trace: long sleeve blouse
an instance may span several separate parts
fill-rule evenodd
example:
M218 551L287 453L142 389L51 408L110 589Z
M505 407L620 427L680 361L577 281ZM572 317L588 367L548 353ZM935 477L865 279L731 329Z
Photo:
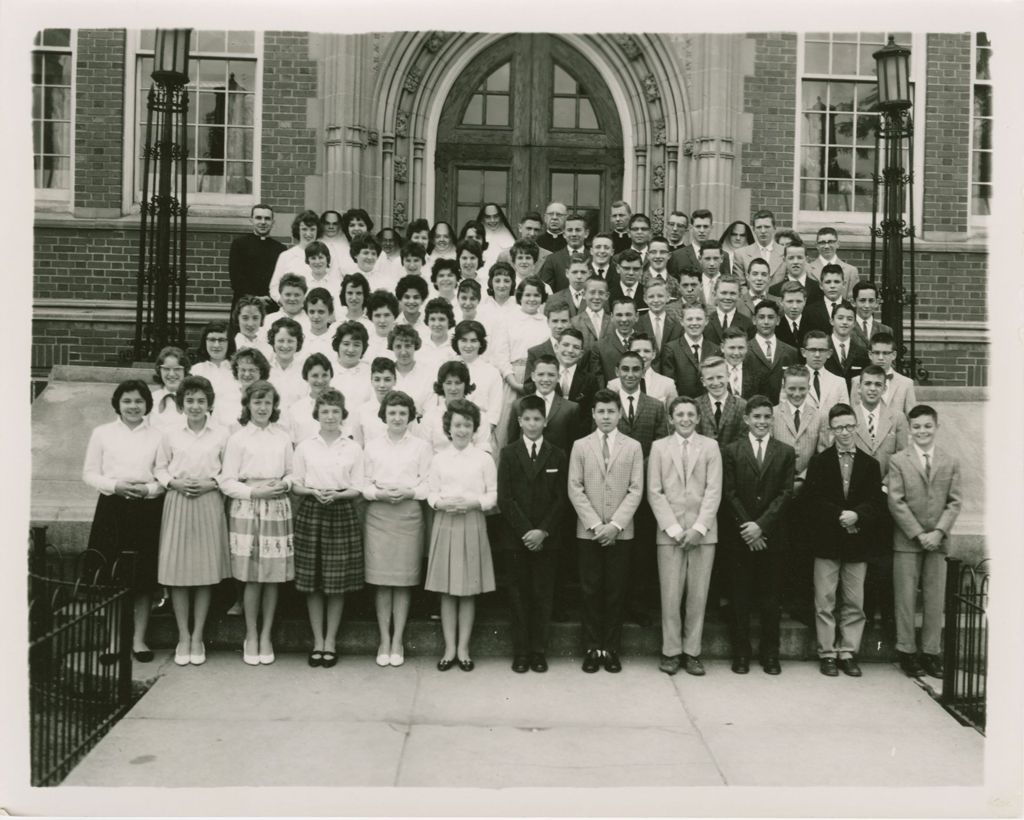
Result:
M216 478L221 472L223 456L229 436L229 430L208 421L198 433L190 429L187 424L183 428L164 434L157 452L154 475L165 489L173 479L203 479Z
M436 454L430 464L428 501L435 509L442 498L458 496L478 501L483 512L495 507L497 502L497 471L493 457L474 446L470 445L460 450L453 446Z
M364 483L363 454L358 445L350 439L342 436L329 443L318 434L301 442L295 450L292 471L289 478L300 482L309 489L324 490L338 490L354 488L362 491Z
M113 495L118 481L143 482L147 485L148 497L157 497L164 491L153 472L162 436L161 431L153 426L148 418L132 429L119 418L93 429L87 448L83 471L83 481L104 495Z
M292 470L293 451L291 441L286 430L275 423L262 428L250 422L230 436L225 449L222 470L217 480L223 493L231 498L251 499L252 489L244 482L255 479L285 479Z
M430 446L421 438L408 430L400 440L394 441L386 434L368 442L364 450L363 468L364 472L364 498L373 501L379 498L383 489L411 489L416 500L423 500L427 498L429 472L431 461Z
M493 427L497 425L500 418L504 396L502 378L496 367L488 361L478 357L475 361L467 364L475 389L470 398L481 410L484 421Z

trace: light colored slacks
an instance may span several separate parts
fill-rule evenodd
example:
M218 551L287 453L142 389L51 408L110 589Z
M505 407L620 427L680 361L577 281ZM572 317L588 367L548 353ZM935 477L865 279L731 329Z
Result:
M815 558L813 577L814 586L815 624L819 658L831 657L850 658L859 651L866 619L864 611L864 584L867 566L867 562L846 562L830 559ZM842 595L838 615L838 629L835 615L837 587Z
M662 653L667 656L675 656L683 653L696 657L700 655L705 608L715 553L715 544L704 544L688 549L673 545L658 544L657 555L661 601L662 633ZM686 598L685 611L685 631L680 609L684 593Z
M941 655L941 633L943 622L946 569L945 554L937 551L903 552L898 550L894 554L893 577L897 634L897 650L909 654L916 653L917 647L915 622L917 589L920 580L923 596L923 617L921 633L921 651L926 654Z

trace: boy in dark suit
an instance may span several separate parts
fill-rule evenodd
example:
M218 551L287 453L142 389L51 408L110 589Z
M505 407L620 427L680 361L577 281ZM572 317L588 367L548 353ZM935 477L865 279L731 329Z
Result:
M727 364L721 356L714 356L703 360L700 366L702 383L707 392L696 398L699 417L697 432L705 436L716 439L720 446L724 447L741 437L747 431L744 419L746 403L743 398L729 391Z
M744 314L739 306L740 280L732 274L721 274L714 283L714 309L709 312L709 320L704 332L705 338L721 347L725 329L738 328L747 336L753 335L754 327L751 317Z
M558 384L559 364L556 356L545 354L537 358L531 383L535 389L534 395L542 399L545 415L544 438L563 452L568 453L574 441L586 432L581 427L578 404L559 395L557 388ZM507 440L513 442L522 435L517 413L512 413L509 422Z
M730 392L745 399L765 393L761 371L748 363L749 342L746 333L740 327L730 327L725 330L721 346L721 353L727 364L727 377Z
M754 321L756 332L750 341L746 364L759 375L765 394L777 405L780 399L783 373L787 367L802 363L798 350L785 343L776 336L781 310L777 303L769 300L764 300L756 304L754 311Z
M697 397L703 390L700 380L699 364L703 359L713 355L719 355L720 351L716 345L704 339L703 333L707 323L707 310L701 304L683 308L682 319L684 334L663 347L660 363L660 372L675 381L678 395Z
M844 379L849 393L853 379L858 378L863 368L871 363L868 354L868 349L852 333L854 324L855 310L851 303L843 301L836 307L832 320L832 333L828 340L832 352L825 363L825 369Z
M838 676L840 670L853 678L862 674L856 659L865 625L864 588L868 557L878 546L878 532L885 504L878 461L854 445L858 422L853 408L843 402L829 409L827 423L835 444L811 457L803 490L814 560L814 597L817 646L821 674L832 677ZM841 590L841 601L837 610L837 588Z
M795 473L795 450L772 436L774 410L770 398L754 395L747 404L744 419L749 433L723 448L723 515L719 516L732 600L731 636L732 648L732 671L737 674L747 674L752 653L750 638L750 613L756 597L760 614L761 632L759 650L761 664L766 674L777 675L782 671L779 663L782 577L785 549L783 520L793 494Z
M564 513L567 503L567 458L564 451L545 440L545 402L541 396L526 396L519 400L517 418L522 435L501 450L498 471L498 500L504 525L499 545L501 559L506 571L512 620L513 657L512 670L518 673L547 671L546 650L553 601L556 564Z

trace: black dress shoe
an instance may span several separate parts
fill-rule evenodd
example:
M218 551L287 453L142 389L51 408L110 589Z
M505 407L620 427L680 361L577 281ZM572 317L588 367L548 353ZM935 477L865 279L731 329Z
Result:
M606 651L604 655L604 667L607 672L613 673L617 673L621 671L622 667L619 657L614 651Z
M902 652L898 654L900 667L908 677L918 678L922 677L925 673L915 654Z
M731 669L733 673L740 674L749 674L749 659L744 657L737 657L732 662Z
M595 673L601 668L601 657L598 650L588 650L584 657L582 665L582 670L587 673Z
M862 671L855 659L851 657L839 659L838 666L841 671L848 676L853 677L862 677Z
M321 664L323 668L331 668L335 666L337 662L337 653L335 652L324 651L322 654L322 660Z
M147 650L132 651L132 655L135 660L141 663L151 662L154 658L154 654L152 650L147 649Z
M548 664L543 653L534 653L530 661L530 669L534 672L543 673L548 671Z
M470 659L457 659L457 663L460 669L465 672L471 672L475 667L474 662Z
M529 671L530 665L528 659L525 655L516 655L513 660L511 669L517 673L525 673Z
M116 664L119 658L119 653L115 652L104 652L99 655L98 661L101 666L110 666Z
M681 661L679 656L672 656L662 655L659 664L659 670L669 675L673 675L677 674L681 666Z
M941 659L939 655L922 654L920 664L925 674L932 677L942 679L944 676L944 667Z
M705 670L701 661L697 656L692 656L684 654L683 656L683 665L687 673L694 676L705 676Z
M307 660L308 665L311 667L319 667L323 665L323 651L319 650L314 650L309 653Z
M767 674L772 675L777 675L781 674L781 665L778 657L766 657L762 662L763 671Z
M839 673L836 658L830 657L825 657L820 659L820 671L822 675L833 677L837 677Z
M450 670L454 666L456 662L455 658L446 659L442 658L442 659L438 661L437 666L438 671L444 672Z

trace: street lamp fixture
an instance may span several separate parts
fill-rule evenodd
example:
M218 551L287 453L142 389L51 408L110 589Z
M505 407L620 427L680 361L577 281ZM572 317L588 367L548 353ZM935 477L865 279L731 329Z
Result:
M894 36L890 35L886 46L873 53L876 66L876 74L878 82L878 106L884 110L898 111L908 109L912 106L909 75L911 50L907 47L896 44Z

